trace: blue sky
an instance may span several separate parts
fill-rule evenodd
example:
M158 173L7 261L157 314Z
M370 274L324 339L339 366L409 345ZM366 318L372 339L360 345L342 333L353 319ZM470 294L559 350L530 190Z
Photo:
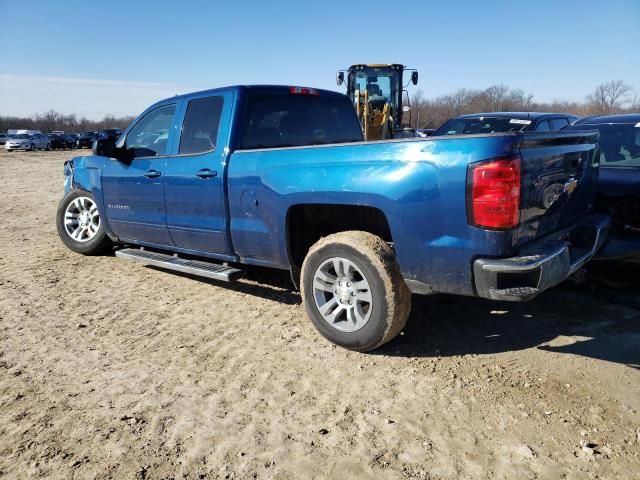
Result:
M336 70L354 63L402 63L420 70L419 87L428 98L463 88L482 88L498 83L525 90L540 101L559 99L582 100L597 84L609 80L623 80L640 92L640 0L578 0L496 1L419 2L345 1L188 1L28 1L0 0L0 43L3 53L0 63L0 115L27 115L52 109L98 119L106 114L137 114L153 101L178 93L240 83L276 83L313 86L339 90L334 81Z

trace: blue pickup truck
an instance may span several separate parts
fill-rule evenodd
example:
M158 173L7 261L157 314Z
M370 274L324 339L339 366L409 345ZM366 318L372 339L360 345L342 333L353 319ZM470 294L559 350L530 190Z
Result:
M310 320L326 339L358 352L372 350L396 336L405 325L411 306L411 294L445 293L514 301L526 300L559 283L590 259L605 239L610 219L592 213L597 175L597 131L519 132L363 142L362 132L350 99L334 92L308 88L277 86L235 86L168 98L146 109L116 141L101 138L93 144L93 155L73 158L65 164L65 194L57 213L59 238L73 251L91 256L112 248L120 258L224 281L238 280L247 264L289 270L295 286L299 288Z

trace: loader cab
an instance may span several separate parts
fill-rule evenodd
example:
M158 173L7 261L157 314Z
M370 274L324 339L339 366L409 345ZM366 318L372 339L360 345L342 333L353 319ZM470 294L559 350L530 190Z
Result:
M339 71L337 77L337 85L342 85L346 77L347 94L354 104L363 128L364 135L366 140L375 140L393 138L394 132L402 129L403 111L403 92L406 92L402 74L407 70L402 64L377 64L373 65L357 64L344 71ZM411 81L415 86L418 79L417 71L412 70Z

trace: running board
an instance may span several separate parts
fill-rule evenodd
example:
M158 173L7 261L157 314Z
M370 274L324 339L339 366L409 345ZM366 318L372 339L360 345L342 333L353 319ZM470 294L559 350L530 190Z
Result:
M167 254L132 248L123 248L125 249L116 250L115 255L124 259L141 263L147 265L180 272L226 282L232 282L237 280L242 277L243 271L238 269L207 261L194 260L190 260Z

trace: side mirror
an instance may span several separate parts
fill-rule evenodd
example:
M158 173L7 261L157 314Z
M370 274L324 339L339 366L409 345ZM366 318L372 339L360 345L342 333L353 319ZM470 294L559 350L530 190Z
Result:
M341 71L337 73L336 78L336 82L338 86L342 85L344 82L344 72Z
M100 137L93 141L92 150L93 155L99 156L110 157L114 157L115 149L115 143L112 139Z
M418 71L413 71L411 75L411 81L415 86L418 82Z
M92 147L93 155L102 156L116 159L121 162L128 163L132 160L132 153L125 148L123 141L123 146L116 146L115 141L111 138L105 137L101 137L94 140Z

